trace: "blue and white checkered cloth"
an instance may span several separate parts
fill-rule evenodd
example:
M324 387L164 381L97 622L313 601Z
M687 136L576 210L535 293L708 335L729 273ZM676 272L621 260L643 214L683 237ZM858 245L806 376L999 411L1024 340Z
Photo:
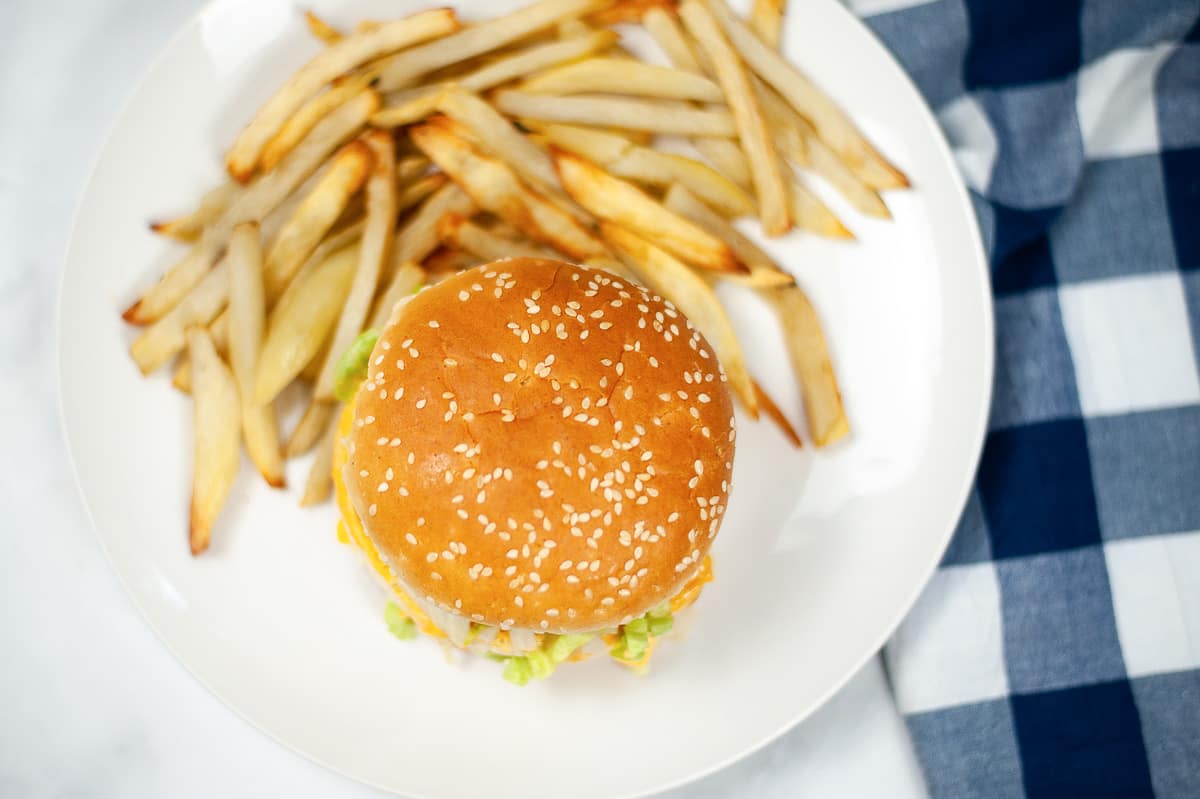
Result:
M1200 3L1192 0L859 0L850 5L899 57L939 116L973 195L990 254L997 323L996 387L982 462L970 503L940 570L885 652L890 676L934 797L1200 797L1200 312Z

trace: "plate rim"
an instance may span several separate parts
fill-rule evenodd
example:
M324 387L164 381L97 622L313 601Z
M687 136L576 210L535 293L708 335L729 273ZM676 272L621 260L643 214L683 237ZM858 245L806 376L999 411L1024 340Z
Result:
M647 789L620 794L617 799L640 799L692 784L723 770L769 746L822 708L876 656L908 615L937 570L966 507L979 467L986 437L995 380L995 311L989 259L973 202L950 145L933 111L912 77L889 48L864 21L838 0L815 0L831 8L877 48L917 99L921 123L935 145L938 158L946 168L959 206L965 207L973 266L981 272L982 313L980 332L985 343L983 366L983 402L976 415L971 469L964 470L961 484L946 495L958 498L953 504L958 511L940 535L940 542L904 601L896 604L895 609L870 649L802 711L755 742L695 772ZM52 329L55 364L55 411L73 486L108 568L116 578L125 597L154 636L185 672L239 719L286 750L358 784L369 786L388 794L423 799L437 799L432 795L403 791L344 770L314 752L296 746L240 709L184 659L150 615L118 565L106 538L101 534L83 486L65 406L63 387L64 309L68 268L73 258L80 218L100 164L116 130L148 81L179 44L223 0L206 0L177 26L139 73L98 138L73 205L66 239L60 257Z

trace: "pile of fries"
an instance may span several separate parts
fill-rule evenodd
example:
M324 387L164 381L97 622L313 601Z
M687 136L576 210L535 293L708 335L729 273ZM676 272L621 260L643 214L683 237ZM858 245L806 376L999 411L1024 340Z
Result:
M890 217L879 192L908 186L907 178L878 153L839 107L777 53L783 0L759 0L748 23L715 0L540 0L508 16L465 24L449 8L424 11L395 21L365 21L347 33L308 13L309 28L324 47L261 107L227 153L228 181L206 194L191 213L152 228L189 245L187 253L123 313L125 321L144 328L130 349L137 366L148 375L175 359L173 384L195 398L195 452L190 541L193 554L203 552L238 468L240 441L269 485L283 486L283 460L319 448L301 504L327 498L335 416L334 375L339 357L363 330L383 325L396 301L454 271L506 256L560 257L601 267L649 287L678 305L714 345L741 406L752 418L764 411L798 448L802 440L749 372L737 334L712 287L725 280L750 288L775 308L802 392L809 437L820 448L850 431L818 318L795 279L733 226L733 219L756 217L769 237L793 230L837 239L854 236L805 184L806 173L822 177L863 215ZM642 62L623 49L616 24L641 24L665 55L670 67ZM299 380L312 395L299 423L282 442L275 407L281 392ZM660 150L663 136L684 137L698 157Z

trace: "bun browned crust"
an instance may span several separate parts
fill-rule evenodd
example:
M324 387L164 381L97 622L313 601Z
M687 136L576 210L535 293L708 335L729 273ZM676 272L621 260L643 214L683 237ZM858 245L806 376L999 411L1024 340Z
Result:
M381 334L372 354L368 377L358 395L344 476L349 494L378 550L410 590L445 609L484 624L561 633L603 629L637 616L670 597L702 562L724 517L734 454L734 412L726 381L711 347L674 306L646 290L601 271L556 261L523 258L504 260L462 272L414 296Z

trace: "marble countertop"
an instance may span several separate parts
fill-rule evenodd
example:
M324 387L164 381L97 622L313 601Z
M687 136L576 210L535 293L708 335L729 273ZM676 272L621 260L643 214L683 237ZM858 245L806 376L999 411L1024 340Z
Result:
M75 490L58 421L52 329L58 280L74 207L92 159L124 97L165 40L203 3L195 0L13 0L0 27L0 355L0 416L8 421L0 435L0 509L5 550L0 558L0 637L4 642L0 668L0 795L28 797L231 796L352 797L381 795L304 759L258 732L214 698L172 657L143 622L106 563ZM883 669L876 658L816 715L764 750L707 779L671 793L670 797L924 797L925 791L905 730L888 694Z

